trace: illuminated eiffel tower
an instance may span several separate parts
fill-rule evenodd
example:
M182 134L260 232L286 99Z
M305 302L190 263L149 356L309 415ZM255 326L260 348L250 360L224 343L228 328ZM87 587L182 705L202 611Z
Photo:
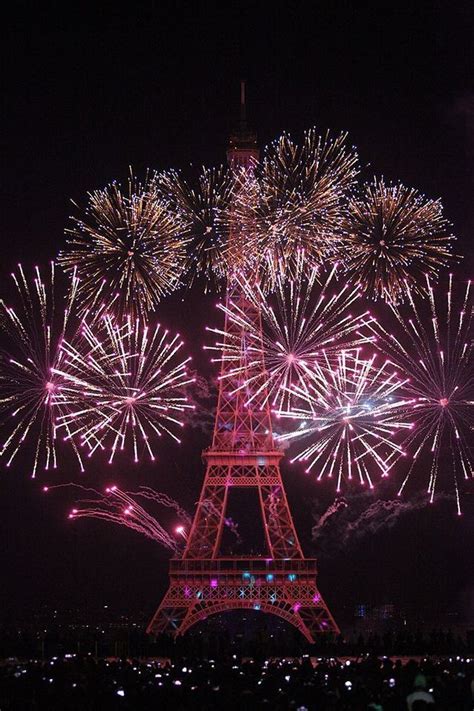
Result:
M221 377L212 446L203 452L206 470L198 506L182 557L170 560L170 586L147 629L154 636L164 632L181 635L197 622L213 614L236 609L253 609L279 616L296 627L311 643L322 633L339 633L338 628L318 590L316 582L316 560L304 557L293 522L282 481L279 463L284 454L275 447L267 392L263 354L259 360L253 347L251 365L246 350L246 331L226 318ZM267 550L264 556L238 557L221 555L220 550L229 492L233 487L254 489L259 501ZM245 111L245 85L241 83L241 113L239 131L231 137L227 155L230 166L251 170L259 154L255 135L247 127ZM254 332L261 332L261 315L259 309L246 298L238 282L238 277L229 277L227 288L227 306L231 301L252 325ZM240 365L235 365L235 342L240 342ZM233 359L226 359L226 344L232 343ZM250 381L249 387L241 388L244 379Z

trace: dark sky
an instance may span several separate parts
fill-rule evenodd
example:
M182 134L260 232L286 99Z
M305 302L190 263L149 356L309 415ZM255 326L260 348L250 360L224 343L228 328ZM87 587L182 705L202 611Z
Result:
M311 126L347 131L359 150L367 178L376 173L415 186L431 197L441 197L459 240L459 251L467 256L457 273L467 275L472 267L474 148L474 10L471 2L242 2L130 2L124 10L115 3L98 3L90 9L18 3L3 32L1 241L3 246L0 278L3 283L18 260L28 267L55 257L61 245L72 199L82 200L86 191L126 175L129 164L139 173L148 168L183 167L190 163L212 165L224 161L227 137L236 115L239 78L247 77L250 115L262 146L285 130L296 134ZM49 600L82 606L113 601L125 610L153 612L166 580L166 553L131 533L91 522L69 523L64 519L72 496L58 493L45 500L40 485L53 482L50 474L32 483L21 460L0 478L0 569L5 577L0 594L2 609L17 614ZM360 600L463 607L473 584L469 571L469 541L473 535L472 496L466 496L465 517L455 518L453 505L408 516L393 529L367 539L346 552L322 560L320 585L336 613ZM141 465L137 468L122 459L112 472L98 457L83 480L98 485L114 480L131 488L141 481L171 493L190 510L198 495L203 471L199 455L207 437L191 431L182 450L172 445L161 452L158 466ZM197 351L202 342L197 328L215 318L212 299L197 297L178 309L173 301L163 307L169 324L190 334ZM305 547L310 552L311 500L317 496L314 486L294 468L287 475L288 494ZM67 460L56 476L57 481L79 480ZM331 491L322 491L323 502L330 499Z

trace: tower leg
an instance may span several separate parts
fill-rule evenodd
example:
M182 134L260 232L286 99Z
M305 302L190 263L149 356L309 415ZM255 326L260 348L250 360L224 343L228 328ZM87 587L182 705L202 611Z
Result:
M263 486L259 487L259 492L269 550L275 559L284 558L303 558L303 554L298 540L283 486L278 484L271 486Z
M224 516L227 503L228 490L226 486L220 486L210 485L206 483L203 487L195 516L185 549L184 556L190 558L204 558L215 557L219 549L224 522Z
M219 600L195 600L177 599L177 590L172 587L168 591L148 627L147 632L155 636L165 633L170 634L176 637L185 633L190 627L212 615L233 610L257 610L280 617L300 631L309 643L314 643L316 639L322 635L331 634L338 634L339 630L333 618L318 592L314 593L313 600L305 599L302 603L294 602L293 598L282 596L277 600L277 593L273 594L274 602L262 602L257 595L252 599L227 598Z
M278 616L293 625L311 642L323 634L338 634L339 630L319 592L316 583L316 565L313 559L295 559L275 560L258 557L241 559L229 558L201 560L175 559L171 561L171 585L147 630L154 637L164 631L178 637L193 625L211 615L230 610L249 609L257 610Z

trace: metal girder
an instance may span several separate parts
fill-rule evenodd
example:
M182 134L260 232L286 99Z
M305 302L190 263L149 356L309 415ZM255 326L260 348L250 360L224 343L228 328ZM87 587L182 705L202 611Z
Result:
M232 609L257 609L279 616L294 625L311 643L319 634L338 633L338 628L319 592L316 583L316 561L304 559L287 501L279 466L283 453L275 448L268 394L265 384L267 380L261 339L259 348L254 335L262 332L260 309L245 296L237 277L228 279L227 307L236 306L245 317L245 323L252 325L252 348L248 348L248 335L239 324L226 316L225 333L218 399L212 446L203 453L206 471L200 497L182 558L170 561L170 587L148 627L148 632L154 636L165 631L180 636L192 625L210 615ZM229 489L234 487L255 488L259 501L267 548L266 557L232 558L220 556L220 545L225 520ZM235 361L236 343L239 359Z

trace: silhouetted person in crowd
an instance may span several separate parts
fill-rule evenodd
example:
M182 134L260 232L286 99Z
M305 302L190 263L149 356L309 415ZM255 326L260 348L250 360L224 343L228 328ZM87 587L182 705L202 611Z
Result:
M434 697L430 692L426 691L426 677L422 674L419 673L415 678L414 687L414 691L407 696L407 707L408 711L418 711L435 703Z

